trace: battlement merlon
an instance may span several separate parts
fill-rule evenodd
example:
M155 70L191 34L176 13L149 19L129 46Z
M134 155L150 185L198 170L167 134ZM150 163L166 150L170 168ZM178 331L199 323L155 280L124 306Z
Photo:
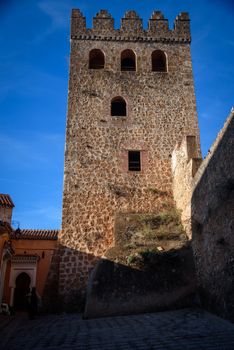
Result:
M83 40L128 41L142 41L165 42L172 42L189 43L191 42L190 29L190 22L188 13L180 13L176 18L174 22L174 28L170 31L168 24L168 20L164 18L163 14L159 11L153 11L152 15L148 22L148 29L144 31L142 20L135 11L127 11L121 21L121 25L119 29L114 29L114 20L107 10L100 10L93 19L93 24L92 28L86 28L86 19L79 9L73 9L71 17L71 39Z

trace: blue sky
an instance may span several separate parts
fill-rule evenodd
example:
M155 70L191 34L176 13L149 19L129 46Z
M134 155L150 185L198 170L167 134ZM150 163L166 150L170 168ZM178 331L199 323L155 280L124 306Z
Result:
M143 19L145 28L153 10L161 10L169 21L172 28L174 18L178 13L185 11L190 13L192 34L192 58L203 155L205 155L223 124L233 104L234 81L233 77L234 37L233 23L234 19L234 0L127 0L123 1L85 0L0 0L0 21L1 25L0 42L0 155L1 162L0 193L9 193L16 205L13 218L15 227L19 224L21 228L60 228L61 217L63 175L63 166L67 96L69 53L69 31L70 13L72 8L80 8L87 19L87 23L90 27L92 18L100 9L108 9L115 19L115 25L119 27L120 19L126 10L135 9Z

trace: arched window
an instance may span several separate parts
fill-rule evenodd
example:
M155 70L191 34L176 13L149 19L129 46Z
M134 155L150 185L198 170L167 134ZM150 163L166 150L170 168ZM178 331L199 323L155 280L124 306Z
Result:
M89 52L89 69L103 69L105 64L105 58L103 52L99 49L94 49Z
M163 51L159 50L154 50L152 54L152 71L161 72L167 72L167 60L166 55Z
M136 58L135 54L132 50L128 49L125 49L121 54L121 71L136 71Z
M126 102L123 98L118 96L119 97L114 97L111 102L111 116L126 116Z

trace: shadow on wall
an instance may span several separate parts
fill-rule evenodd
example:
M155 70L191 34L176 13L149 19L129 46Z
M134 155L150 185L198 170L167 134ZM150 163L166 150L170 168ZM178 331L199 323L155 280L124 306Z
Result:
M95 317L130 314L183 307L191 305L196 289L196 279L191 246L183 229L179 213L173 205L161 212L153 213L117 213L115 219L115 245L107 250L105 254L105 259L64 246L60 246L52 262L50 275L48 280L47 297L50 290L49 299L53 300L54 311L63 309L65 311L83 311L85 302L85 318ZM55 303L56 297L54 293L56 289L56 282L59 289L58 302L57 307Z
M90 273L98 258L94 256L59 244L56 249L52 258L49 274L48 275L42 300L43 310L41 310L45 313L75 312L83 312L85 304L86 297L85 272L87 276Z
M201 166L202 174L197 184L192 197L192 242L198 279L200 294L203 306L212 312L216 313L220 316L228 319L234 321L234 112L232 111L209 154Z
M195 272L191 250L189 245L165 252L145 252L138 256L138 260L133 261L133 266L128 266L105 259L100 261L95 267L88 282L87 297L84 315L85 318L91 318L118 315L134 314L186 307L193 305L195 301L196 283Z
M190 245L186 244L185 246L165 252L146 252L137 258L128 266L106 259L98 259L90 254L86 254L63 246L60 246L53 258L51 268L43 298L44 312L83 312L85 309L84 317L91 318L113 315L120 315L133 314L185 307L190 306L195 303L196 281L192 253ZM77 263L88 260L92 262L92 268L89 264L89 271L90 275L86 289L85 278L82 283L83 276L77 269ZM70 257L69 261L65 261L61 262L60 257L66 250L65 257ZM58 273L60 270L60 287L58 283Z

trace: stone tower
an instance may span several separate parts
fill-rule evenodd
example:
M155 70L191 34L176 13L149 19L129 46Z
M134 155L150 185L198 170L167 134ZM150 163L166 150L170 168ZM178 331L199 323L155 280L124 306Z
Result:
M156 213L173 202L172 189L171 154L176 144L181 141L184 135L194 135L199 145L199 136L190 51L190 21L187 13L182 13L175 19L173 31L168 28L168 21L160 12L154 11L149 21L147 30L143 29L142 21L135 11L128 11L122 19L120 29L114 29L114 20L107 11L101 10L93 20L93 29L87 29L85 17L75 8L72 12L71 25L71 39L70 70L65 158L62 229L60 239L63 249L60 267L60 293L67 297L85 288L88 276L95 263L114 243L115 218L118 213Z

